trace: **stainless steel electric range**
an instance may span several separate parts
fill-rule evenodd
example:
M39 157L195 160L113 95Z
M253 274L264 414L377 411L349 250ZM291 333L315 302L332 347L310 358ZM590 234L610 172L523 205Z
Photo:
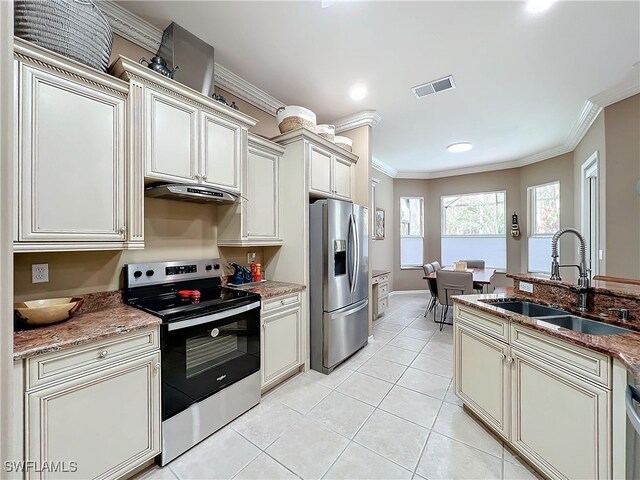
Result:
M161 318L162 394L162 452L156 460L163 466L255 405L260 402L260 296L252 293L223 288L221 284L222 268L220 260L199 260L125 265L125 298L127 303Z

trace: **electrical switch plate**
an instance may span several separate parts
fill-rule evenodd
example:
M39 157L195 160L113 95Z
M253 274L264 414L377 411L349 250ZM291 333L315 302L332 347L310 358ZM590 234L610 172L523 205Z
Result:
M32 283L44 283L49 282L49 275L48 264L32 264Z
M530 293L533 293L533 285L532 283L522 282L523 281L519 282L519 290Z
M251 261L255 261L256 255L256 253L252 252L251 253L247 253L247 263L249 264L253 262Z

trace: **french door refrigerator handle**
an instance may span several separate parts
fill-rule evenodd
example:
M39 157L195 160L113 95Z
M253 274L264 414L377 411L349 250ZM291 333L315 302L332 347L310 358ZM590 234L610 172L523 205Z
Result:
M354 238L354 276L353 286L352 293L356 290L357 286L360 267L360 236L357 223L356 218L354 214L352 214L353 218L354 232L355 233Z
M355 286L356 275L355 274L355 264L356 258L354 249L356 241L355 222L352 213L349 216L349 230L347 251L348 261L350 292L353 293Z

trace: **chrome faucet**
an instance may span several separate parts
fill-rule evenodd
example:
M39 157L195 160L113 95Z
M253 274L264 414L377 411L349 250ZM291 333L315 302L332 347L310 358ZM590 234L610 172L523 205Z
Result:
M577 286L571 290L578 294L578 311L586 311L587 295L587 289L589 285L590 268L587 267L586 254L586 242L584 238L578 230L571 228L566 228L560 230L553 235L552 240L552 254L551 275L550 280L561 280L560 273L560 267L576 267L579 272L579 277ZM560 265L558 260L559 256L558 251L558 245L560 237L566 233L572 233L576 235L580 241L579 253L580 261L578 265L571 264L567 265Z

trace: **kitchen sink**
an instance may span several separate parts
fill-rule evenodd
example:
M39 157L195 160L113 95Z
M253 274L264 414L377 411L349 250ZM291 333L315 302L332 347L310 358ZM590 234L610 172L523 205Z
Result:
M613 335L633 332L631 330L607 324L602 322L586 319L571 315L561 315L559 316L546 317L538 319L538 323L547 323L581 333L593 335Z
M542 317L551 316L566 315L567 312L557 309L526 301L501 301L497 302L489 302L492 306L510 311L516 313L531 317Z

